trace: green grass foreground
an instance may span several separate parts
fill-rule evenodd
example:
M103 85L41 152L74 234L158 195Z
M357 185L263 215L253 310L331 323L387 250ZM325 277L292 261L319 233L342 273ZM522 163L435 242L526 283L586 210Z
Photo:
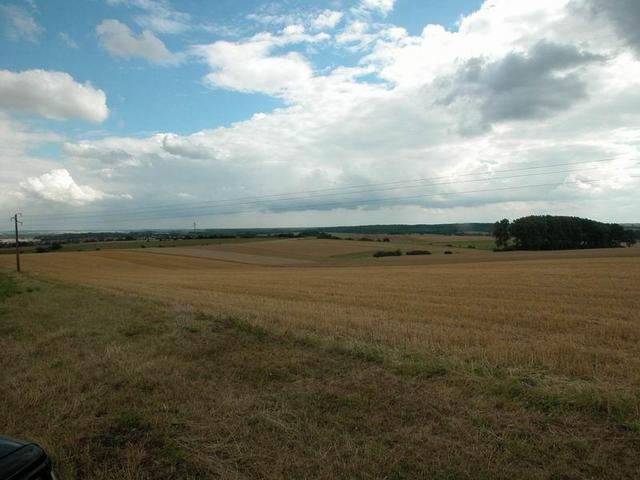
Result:
M590 388L588 380L547 378L545 372L483 371L451 359L421 357L371 345L329 344L309 338L275 334L242 321L204 315L189 308L86 288L0 273L0 434L39 442L51 455L62 479L227 478L418 478L457 479L636 478L640 470L640 426L637 396L604 396Z

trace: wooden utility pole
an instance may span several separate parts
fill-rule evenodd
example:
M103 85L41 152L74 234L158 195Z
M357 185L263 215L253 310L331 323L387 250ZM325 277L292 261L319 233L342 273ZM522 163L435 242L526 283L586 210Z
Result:
M20 260L19 236L18 228L18 224L22 224L23 223L17 219L23 215L21 213L17 213L10 219L14 221L15 229L15 235L16 257L16 268L19 273L21 271Z

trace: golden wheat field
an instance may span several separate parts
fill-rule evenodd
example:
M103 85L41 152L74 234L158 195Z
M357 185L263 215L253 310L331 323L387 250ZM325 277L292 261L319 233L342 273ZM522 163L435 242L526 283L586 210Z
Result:
M0 401L7 409L0 417L0 429L7 434L40 442L53 455L54 467L66 478L248 478L531 478L638 478L640 467L640 248L551 252L494 252L474 249L450 239L402 237L386 243L339 240L292 239L219 245L31 254L22 256L24 275L9 274L14 258L0 255L0 358L7 374L0 381ZM414 248L430 249L432 255L371 258L377 249Z
M191 306L216 315L234 315L272 329L340 341L392 346L441 355L486 366L543 367L560 374L592 377L604 382L640 385L640 248L542 253L522 252L500 253L464 250L461 255L372 259L323 265L328 258L364 248L376 248L375 244L358 245L345 241L295 239L206 247L44 254L23 256L24 268L35 275L153 297ZM4 257L1 264L9 267L11 259ZM302 266L285 266L300 261L307 262Z

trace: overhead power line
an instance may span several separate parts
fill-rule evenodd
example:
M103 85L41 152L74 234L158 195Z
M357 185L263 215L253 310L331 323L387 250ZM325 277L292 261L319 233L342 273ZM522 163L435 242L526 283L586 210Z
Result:
M174 204L167 204L163 206L154 206L104 211L97 210L80 212L53 214L32 214L28 216L29 220L36 221L40 219L53 220L77 220L87 217L93 218L97 217L124 216L133 217L137 215L152 214L157 212L162 214L188 212L194 214L212 207L237 206L250 206L270 202L270 204L317 198L367 194L381 192L465 183L494 181L536 176L566 173L578 173L588 170L594 170L601 167L595 166L576 170L565 170L542 172L533 172L516 175L481 178L432 183L417 183L440 179L447 179L452 177L434 177L346 187L340 187L307 191L248 197L241 197L232 199L212 201ZM603 159L599 160L550 165L544 166L547 168L570 165L609 162L615 159ZM540 166L497 171L493 173L540 169ZM485 176L490 174L484 172L458 175L458 177Z
M197 202L184 202L114 210L109 210L109 213L117 214L160 209L187 207L193 207L203 205L226 203L240 201L258 200L270 198L275 198L296 195L304 195L324 192L350 190L360 188L370 188L391 185L407 184L463 177L488 175L559 167L576 165L611 162L616 160L620 160L621 157L608 157L610 158L576 162L560 163L548 165L542 165L509 169L496 170L491 172L477 172L445 176L433 177L423 177L415 179L409 179L378 183L373 183L311 190L254 196L238 197L230 199L212 200ZM61 215L88 215L105 213L104 210L87 210L81 214L58 214ZM51 213L44 213L42 214L32 214L31 217L35 218L40 216L52 218Z
M433 192L424 194L405 196L367 199L359 199L354 203L355 200L318 203L306 205L297 205L295 210L301 211L310 209L339 208L352 208L366 204L371 204L394 201L399 202L434 197L441 197L483 193L492 193L506 191L524 190L534 188L553 187L574 185L595 184L604 181L604 179L595 179L591 180L583 180L567 182L563 182L545 183L515 186L452 192ZM264 209L252 209L232 209L202 212L198 216L203 217L260 212ZM127 221L158 220L162 220L189 217L193 214L188 212L187 214L179 214L162 217L134 218ZM83 225L105 223L94 219L94 221L84 222ZM291 211L293 208L284 206L281 211ZM629 178L640 178L640 175L630 175ZM277 209L272 212L278 213Z

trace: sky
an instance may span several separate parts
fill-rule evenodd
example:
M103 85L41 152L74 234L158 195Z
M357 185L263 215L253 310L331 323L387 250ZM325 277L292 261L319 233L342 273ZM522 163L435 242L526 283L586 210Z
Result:
M395 223L489 222L532 214L578 215L603 221L639 222L640 188L640 2L633 0L227 0L208 2L194 0L0 0L0 216L22 212L25 229L86 230L209 227L293 227Z

